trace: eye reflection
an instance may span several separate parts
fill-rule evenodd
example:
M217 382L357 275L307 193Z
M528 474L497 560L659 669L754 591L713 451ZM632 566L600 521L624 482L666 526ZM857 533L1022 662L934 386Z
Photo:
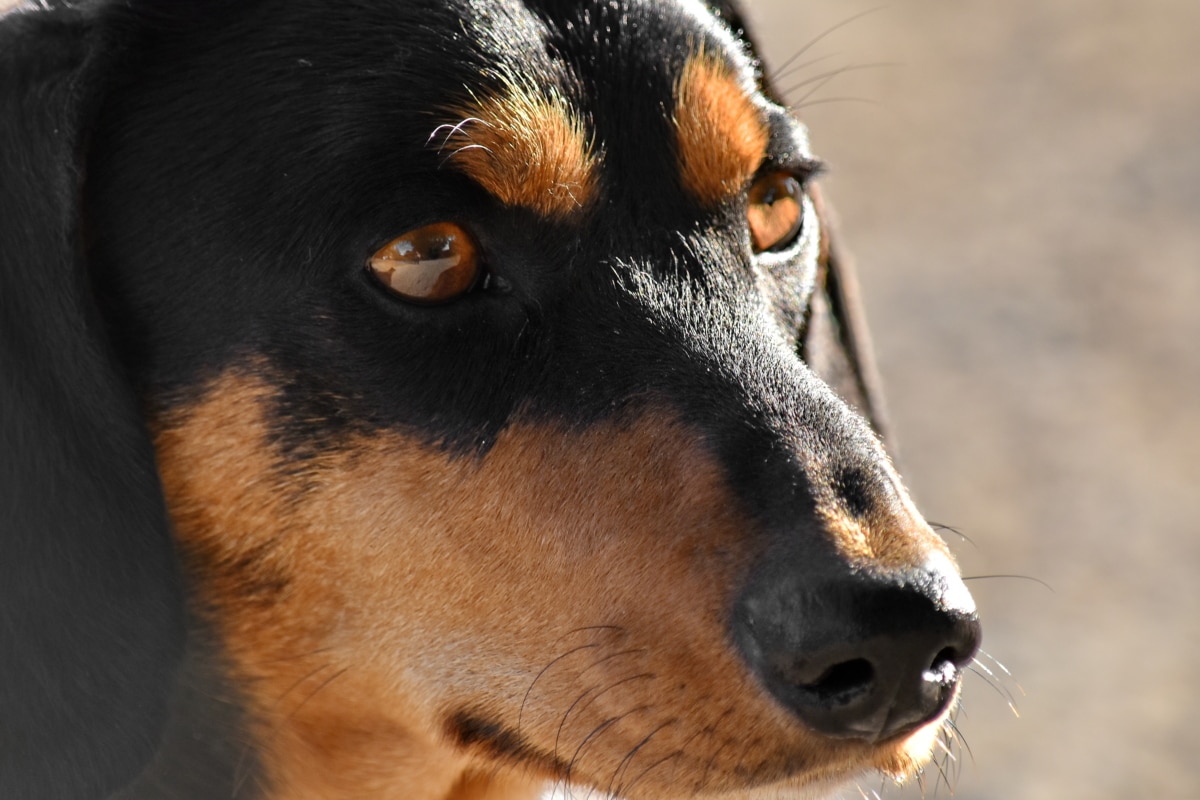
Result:
M761 252L784 249L794 241L801 231L803 220L803 186L794 175L784 172L772 172L758 179L751 188L748 195L747 222L754 251Z
M426 304L445 303L463 295L475 285L480 271L478 247L469 233L456 223L438 222L415 229L393 240L376 252L368 261L368 267L379 282L396 295L411 302Z

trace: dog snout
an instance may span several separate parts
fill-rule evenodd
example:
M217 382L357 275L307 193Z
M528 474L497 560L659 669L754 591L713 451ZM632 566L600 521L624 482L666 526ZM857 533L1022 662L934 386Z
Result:
M961 674L979 649L981 631L973 602L951 561L939 552L919 568L875 572L865 568L844 570L840 576L825 575L814 581L810 564L793 568L777 563L754 578L738 602L733 621L734 637L748 663L770 694L805 726L829 737L877 742L900 737L942 716L955 698Z

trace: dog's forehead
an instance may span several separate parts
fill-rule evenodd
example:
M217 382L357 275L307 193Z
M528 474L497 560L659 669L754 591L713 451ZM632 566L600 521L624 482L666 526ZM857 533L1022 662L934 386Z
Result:
M624 67L676 67L699 52L718 54L740 73L748 90L752 90L754 66L745 45L711 9L699 0L464 0L463 28L485 58L494 59L494 67L509 70L537 69L571 79L570 72L588 64L606 63L617 57Z
M714 204L739 190L764 157L770 132L753 62L744 45L706 6L692 0L563 3L556 0L470 0L464 26L475 68L457 100L442 106L442 123L432 137L440 152L448 153L446 164L467 174L507 205L524 206L549 217L564 217L589 204L605 172L612 183L642 177L650 181L673 177L654 168L667 163L694 200Z

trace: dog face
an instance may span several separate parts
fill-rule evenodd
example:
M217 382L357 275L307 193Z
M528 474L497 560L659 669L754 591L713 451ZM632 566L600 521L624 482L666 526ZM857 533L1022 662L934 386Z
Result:
M196 623L215 635L261 772L246 797L521 797L552 780L635 799L816 790L872 768L902 776L923 764L979 638L973 608L943 545L914 509L871 427L813 372L814 309L826 284L828 240L808 186L818 167L801 124L765 94L748 43L707 7L691 2L261 2L134 3L71 15L72 36L98 98L80 126L79 248L117 373L137 398Z

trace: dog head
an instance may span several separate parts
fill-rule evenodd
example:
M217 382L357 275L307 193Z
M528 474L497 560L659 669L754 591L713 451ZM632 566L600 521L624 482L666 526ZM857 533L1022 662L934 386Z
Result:
M811 181L819 169L801 123L769 97L735 12L691 2L494 0L444 2L128 2L22 12L4 21L2 212L4 321L5 483L17 560L3 566L16 643L2 657L25 760L4 767L28 786L108 788L128 780L154 750L182 638L180 584L227 659L268 797L422 797L563 780L635 799L816 789L873 768L901 777L923 764L979 638L974 608L944 546L913 507L871 426L870 380Z

